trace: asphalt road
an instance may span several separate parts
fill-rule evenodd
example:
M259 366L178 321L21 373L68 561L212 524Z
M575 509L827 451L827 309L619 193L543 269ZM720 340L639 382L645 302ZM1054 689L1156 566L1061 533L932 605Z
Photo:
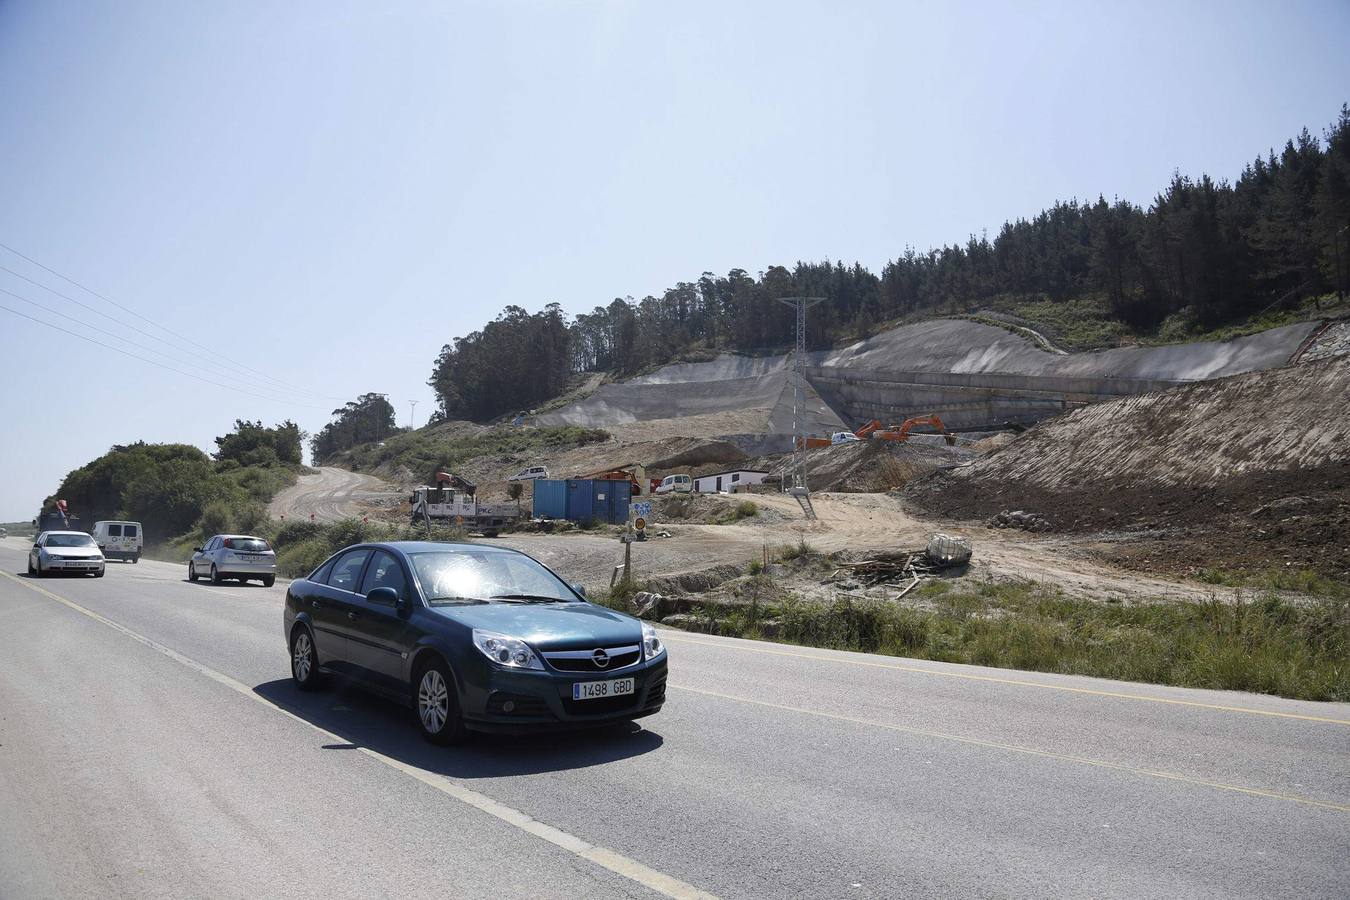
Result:
M111 566L105 579L28 579L20 540L0 543L0 897L51 897L690 896L757 897L1344 897L1350 880L1350 707L839 653L670 632L671 695L665 711L630 728L536 739L481 738L461 749L423 744L408 713L342 689L302 696L291 688L281 627L282 583L271 589L186 583L182 567L150 562Z

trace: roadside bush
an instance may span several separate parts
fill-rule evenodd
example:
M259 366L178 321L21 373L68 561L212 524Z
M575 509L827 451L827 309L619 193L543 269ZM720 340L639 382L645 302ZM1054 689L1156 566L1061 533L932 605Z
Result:
M303 577L312 571L334 552L327 541L318 535L292 544L277 552L277 573L284 577L294 578Z
M209 504L203 509L198 528L199 539L205 540L216 534L227 533L234 531L234 511L227 502L217 501Z

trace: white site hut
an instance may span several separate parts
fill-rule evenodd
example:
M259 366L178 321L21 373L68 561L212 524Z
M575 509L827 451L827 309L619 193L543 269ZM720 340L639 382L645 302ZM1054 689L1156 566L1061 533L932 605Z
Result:
M762 483L768 473L767 471L746 469L733 469L699 476L694 479L694 492L706 493L732 492L745 486Z

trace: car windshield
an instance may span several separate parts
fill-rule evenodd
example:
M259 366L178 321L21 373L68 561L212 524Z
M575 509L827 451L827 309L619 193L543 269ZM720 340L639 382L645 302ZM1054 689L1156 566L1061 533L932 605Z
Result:
M476 600L536 600L552 602L578 602L567 585L541 565L528 557L507 551L484 550L430 551L409 554L427 603L433 606Z
M267 541L262 539L249 537L241 538L229 538L224 540L223 546L227 549L243 552L263 552L271 549Z
M46 547L92 547L96 545L91 536L83 534L54 534L48 536Z

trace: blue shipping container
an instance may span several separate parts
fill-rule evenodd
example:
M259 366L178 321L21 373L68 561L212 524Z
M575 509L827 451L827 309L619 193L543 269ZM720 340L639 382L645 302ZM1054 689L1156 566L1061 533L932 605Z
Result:
M579 522L600 521L612 524L621 524L627 521L631 491L628 483L623 481L566 479L568 480L536 480L533 487L533 516L538 517L545 516Z
M567 495L566 482L561 480L535 480L532 486L532 514L535 518L546 517L556 519L567 519Z

